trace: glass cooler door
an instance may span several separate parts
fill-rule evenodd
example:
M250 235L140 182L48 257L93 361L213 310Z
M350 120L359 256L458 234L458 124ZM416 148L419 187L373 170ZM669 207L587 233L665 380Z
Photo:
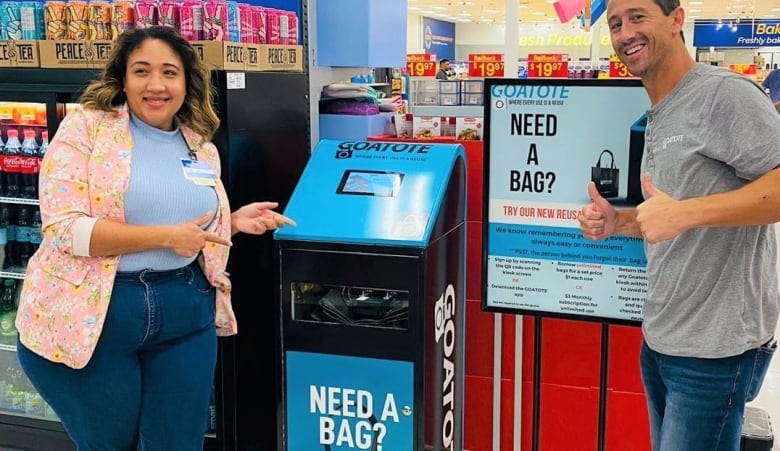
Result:
M47 149L49 136L47 102L0 101L0 414L22 417L50 422L58 421L57 417L32 386L23 373L19 365L16 353L17 333L14 324L19 295L27 262L42 241L41 224L37 190L40 159Z

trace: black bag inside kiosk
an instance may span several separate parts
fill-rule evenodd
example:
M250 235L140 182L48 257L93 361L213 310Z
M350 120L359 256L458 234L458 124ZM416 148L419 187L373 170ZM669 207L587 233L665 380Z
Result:
M465 225L466 161L461 145L336 141L324 140L316 146L285 211L299 226L278 229L274 236L279 275L280 316L277 348L279 352L279 449L290 451L328 451L361 449L379 451L462 450L465 294Z

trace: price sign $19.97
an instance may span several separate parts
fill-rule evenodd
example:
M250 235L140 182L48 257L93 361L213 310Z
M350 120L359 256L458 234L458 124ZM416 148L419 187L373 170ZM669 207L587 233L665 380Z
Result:
M416 77L431 77L436 75L437 70L436 57L432 54L407 54L407 69L409 76Z
M568 78L568 55L564 54L528 54L528 78Z
M503 54L469 54L468 59L468 77L479 77L483 78L488 77L504 77L504 61Z

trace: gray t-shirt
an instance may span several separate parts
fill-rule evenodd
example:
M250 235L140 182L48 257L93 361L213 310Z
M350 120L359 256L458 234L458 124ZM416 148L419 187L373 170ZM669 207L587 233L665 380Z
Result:
M767 341L775 331L780 305L778 290L777 252L774 225L692 229L674 239L646 246L647 259L648 293L644 311L643 329L646 342L655 351L669 355L705 358L717 358L738 355ZM674 198L680 200L738 189L780 165L780 119L766 95L750 80L721 68L697 64L665 99L648 111L642 172L650 171L654 185Z

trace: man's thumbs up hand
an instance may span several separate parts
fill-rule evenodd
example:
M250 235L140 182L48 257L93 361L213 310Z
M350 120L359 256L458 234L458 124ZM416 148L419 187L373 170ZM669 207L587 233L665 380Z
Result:
M642 176L641 184L646 196L646 200L638 206L636 220L639 225L641 233L646 241L651 244L674 238L685 232L688 228L686 224L686 215L683 211L681 202L673 199L664 192L656 187L652 180L650 173L646 172Z
M594 182L590 182L587 188L588 194L591 199L592 203L584 206L578 214L578 219L583 236L588 239L595 240L599 240L607 238L615 233L617 226L617 220L618 214L616 209L604 198L600 194L595 186Z
M609 203L598 191L594 182L590 182L587 189L589 197L591 200L595 209L600 212L606 212L613 208Z
M642 176L641 183L643 189L647 195L647 198L651 198L659 194L659 193L664 195L666 194L661 191L652 183L651 176L650 172L645 172Z

